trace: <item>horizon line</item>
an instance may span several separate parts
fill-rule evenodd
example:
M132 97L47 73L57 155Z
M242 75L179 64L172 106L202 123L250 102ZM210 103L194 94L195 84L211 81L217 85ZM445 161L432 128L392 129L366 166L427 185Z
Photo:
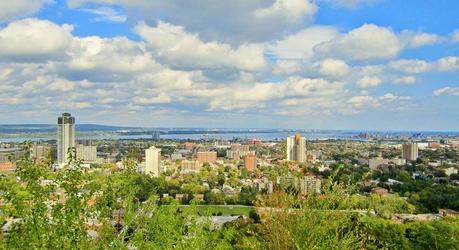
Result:
M438 132L459 133L459 130L440 130L434 129L430 130L422 129L412 129L414 130L406 129L388 129L384 130L378 129L360 129L352 128L354 129L344 128L340 129L320 128L282 128L268 127L264 128L248 127L203 127L193 126L189 127L175 126L151 126L123 125L100 124L96 123L77 123L76 126L80 125L89 125L104 126L113 127L128 128L151 129L223 129L246 130L250 130L254 129L261 130L277 130L300 131L308 130L331 131L342 131L365 132L388 132L386 133L395 132ZM0 126L40 125L47 125L52 126L58 124L46 123L2 123Z

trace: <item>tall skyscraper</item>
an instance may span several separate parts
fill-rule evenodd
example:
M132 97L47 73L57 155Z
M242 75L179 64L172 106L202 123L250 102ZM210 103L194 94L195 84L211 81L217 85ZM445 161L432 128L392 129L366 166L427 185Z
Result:
M417 143L413 142L407 142L402 144L402 158L406 159L408 161L413 161L417 160L418 156L418 147Z
M69 113L62 113L57 122L58 124L57 135L58 133L57 144L57 152L58 164L63 164L68 163L69 159L69 154L68 156L69 149L75 147L75 118Z
M159 177L160 173L160 167L161 149L151 146L150 148L145 151L146 158L145 173L151 175L155 177Z
M297 134L294 136L287 137L286 154L287 152L287 160L292 161L305 162L306 160L306 139L299 134Z

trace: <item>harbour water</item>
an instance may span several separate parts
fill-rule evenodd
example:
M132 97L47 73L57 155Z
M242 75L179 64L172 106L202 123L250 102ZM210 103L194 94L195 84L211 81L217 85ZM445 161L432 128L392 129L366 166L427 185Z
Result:
M196 140L207 139L211 140L254 139L259 139L265 141L278 141L296 133L292 131L252 132L251 131L231 132L217 132L213 131L212 133L178 133L170 132L161 134L160 138L168 140ZM355 140L362 139L363 131L349 131L345 130L341 131L337 130L323 131L301 131L299 132L309 140L344 139ZM422 138L441 138L459 136L459 132L410 132L402 131L380 132L379 131L367 133L382 138L392 137L390 138L405 138L409 137ZM105 133L91 133L77 134L77 139L96 140L124 140L147 139L152 139L152 135L148 133L143 134L141 133L133 135L113 132ZM29 140L34 141L43 141L56 139L53 134L41 135L27 134L9 137L9 135L0 135L0 142L21 142Z

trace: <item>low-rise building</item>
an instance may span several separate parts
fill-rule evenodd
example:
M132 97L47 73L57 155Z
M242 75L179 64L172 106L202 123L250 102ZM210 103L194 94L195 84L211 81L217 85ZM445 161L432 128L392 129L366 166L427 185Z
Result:
M389 159L379 158L372 158L370 159L369 160L369 165L370 169L374 170L380 167L380 166L389 164L390 160Z
M321 186L322 184L321 179L318 178L314 176L305 176L301 182L300 183L301 194L306 195L310 193L321 193Z
M195 146L196 148L196 143L192 142L186 142L182 144L183 148L188 150L192 150Z
M16 169L16 165L14 163L15 160L20 158L20 157L24 156L25 152L26 151L19 149L21 148L0 148L0 171L6 172L13 171Z
M181 172L187 173L190 172L198 172L201 170L202 166L202 162L196 161L198 160L183 160L181 163Z
M0 162L0 172L10 172L15 170L16 168L15 164L12 162Z
M444 170L446 175L449 176L452 174L456 174L458 173L458 169L457 169L453 167L450 167Z
M47 145L41 145L33 144L31 148L31 155L36 158L39 159L46 157L49 153L51 149L51 147Z
M442 147L441 143L437 142L429 142L428 144L428 148L435 149L441 148Z
M247 144L250 145L257 145L262 144L262 140L260 139L251 139L247 141Z
M172 153L170 157L172 161L181 160L183 157L181 153Z
M237 160L242 158L249 154L255 153L250 151L250 147L249 145L233 144L232 143L230 151L229 149L228 151L227 149L226 156L229 159Z
M406 159L400 158L392 158L394 159L389 160L393 163L398 166L406 165Z

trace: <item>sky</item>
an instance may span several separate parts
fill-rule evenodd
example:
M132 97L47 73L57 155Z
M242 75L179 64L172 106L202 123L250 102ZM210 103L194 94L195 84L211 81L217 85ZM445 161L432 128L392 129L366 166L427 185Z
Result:
M14 0L0 0L0 124L37 123L52 124L61 112L71 112L79 123L156 127L264 128L459 131L459 0L239 0Z

